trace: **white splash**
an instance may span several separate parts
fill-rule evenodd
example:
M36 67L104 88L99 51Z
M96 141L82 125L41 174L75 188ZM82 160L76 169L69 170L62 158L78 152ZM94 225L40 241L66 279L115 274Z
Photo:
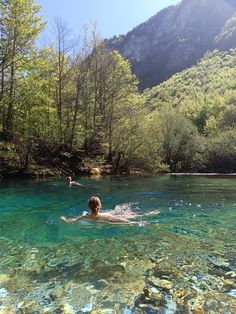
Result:
M132 207L133 203L125 203L123 204L119 204L115 206L115 209L108 212L109 213L116 216L129 219L132 219L140 217L149 216L154 216L160 214L160 211L157 210L149 212L150 213L141 213L138 207L136 206L133 210Z

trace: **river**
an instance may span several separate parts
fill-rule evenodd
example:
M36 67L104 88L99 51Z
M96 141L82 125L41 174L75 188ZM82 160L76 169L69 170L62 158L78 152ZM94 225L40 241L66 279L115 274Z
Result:
M165 176L150 177L117 176L99 177L82 177L76 179L85 186L74 186L69 188L64 180L53 179L47 180L30 180L0 181L0 313L120 313L125 314L138 313L236 313L236 181L234 177L226 176ZM102 202L102 211L131 211L139 215L136 225L113 225L83 221L72 225L58 220L61 215L72 217L82 214L87 208L87 201L93 195L98 195ZM160 214L146 215L159 210Z

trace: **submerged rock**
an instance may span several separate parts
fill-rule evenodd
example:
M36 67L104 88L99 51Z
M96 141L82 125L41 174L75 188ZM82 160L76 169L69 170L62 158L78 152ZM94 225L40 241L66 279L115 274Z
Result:
M225 275L225 278L236 278L236 272L234 271L229 271L231 272L227 272Z
M0 274L0 283L1 285L5 285L10 279L10 277L6 274ZM0 290L1 292L1 288Z
M154 277L150 277L152 278L148 278L150 279L148 280L150 284L156 287L163 288L161 289L171 290L173 287L173 283L167 280L163 279L156 278Z
M156 288L152 286L148 285L144 288L143 293L145 294L140 298L143 300L147 303L152 302L154 301L155 303L160 305L164 303L164 297L163 293Z
M190 311L192 311L192 313L194 313L199 314L204 313L204 305L205 299L203 297L199 296L198 296L195 298L190 300L188 303Z
M236 289L233 289L229 291L228 294L233 297L236 298Z
M234 280L226 279L223 281L224 286L223 284L223 287L224 291L229 291L227 290L235 289L236 287L236 282Z
M115 309L105 308L100 310L99 311L94 313L95 314L95 313L104 314L116 314L114 310Z
M90 313L92 311L93 305L92 303L89 303L84 306L86 307L81 308L79 311L83 313Z
M220 257L212 257L208 256L207 259L207 261L215 267L220 269L225 272L230 272L231 270L229 261L227 259Z
M2 288L0 290L0 299L5 297L9 294L7 290L8 289Z
M122 313L123 314L133 314L133 313L129 308L128 310L127 308L123 310Z
M211 250L212 246L217 245L213 242L199 241L184 236L168 235L162 231L157 234L151 236L152 241L143 241L143 234L117 243L117 239L81 241L77 243L62 245L51 248L18 248L5 255L4 251L0 258L7 262L6 274L1 274L0 277L8 294L4 298L8 307L12 304L18 304L19 312L31 313L32 311L42 313L61 313L58 309L67 314L81 313L89 309L91 314L110 313L118 314L171 313L212 313L236 313L235 282L235 274L233 270L227 272L222 267L222 261L231 265L224 264L223 266L233 268L234 264L227 254L223 255L216 255L219 263L217 267L206 259L206 250ZM208 272L213 269L219 270L222 275L218 276L218 272ZM232 244L229 249L229 255L233 256ZM15 268L15 264L19 259L21 263ZM84 264L90 265L85 269Z

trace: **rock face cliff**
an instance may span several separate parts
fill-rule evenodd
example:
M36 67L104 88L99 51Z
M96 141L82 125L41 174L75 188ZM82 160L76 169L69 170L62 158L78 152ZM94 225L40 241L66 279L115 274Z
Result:
M133 71L139 79L141 89L154 86L168 79L171 75L195 64L205 53L208 50L214 49L216 46L215 40L225 26L227 20L231 18L236 10L236 0L182 0L181 3L175 6L171 6L161 11L144 23L138 26L124 36L116 37L112 38L109 42L110 47L119 51L126 58L131 61Z
M221 50L228 50L236 47L236 12L225 24L218 36L216 37L214 41L215 47Z

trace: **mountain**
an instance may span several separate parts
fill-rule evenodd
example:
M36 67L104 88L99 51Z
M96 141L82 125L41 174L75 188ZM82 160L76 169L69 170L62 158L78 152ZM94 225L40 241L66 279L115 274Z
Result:
M214 137L216 133L230 130L234 132L236 140L236 110L235 106L236 96L236 49L231 49L228 51L218 51L220 50L209 51L197 64L174 75L169 79L161 84L150 89L146 89L143 94L146 102L146 106L150 112L159 111L163 108L167 108L172 107L176 109L193 123L197 127L199 132L205 136L209 135Z
M213 111L218 118L222 118L222 111L231 105L235 107L236 95L236 48L228 51L210 51L203 56L196 64L189 68L177 73L166 81L158 85L146 90L143 94L146 100L146 107L150 109L150 111L158 110L169 105L182 110L189 118L190 112L195 118L201 109L211 111L207 118L212 116ZM233 120L236 126L236 119Z
M236 0L184 0L176 6L171 6L161 11L142 24L141 24L125 35L113 38L108 42L111 48L117 50L132 63L133 72L139 77L141 89L154 86L166 80L175 73L191 66L205 54L209 50L216 48L217 37L222 31L226 25L227 21L231 18L236 11ZM219 40L218 45L224 46L223 42Z
M221 50L228 50L232 48L236 47L236 12L225 24L218 36L214 39L215 47Z

